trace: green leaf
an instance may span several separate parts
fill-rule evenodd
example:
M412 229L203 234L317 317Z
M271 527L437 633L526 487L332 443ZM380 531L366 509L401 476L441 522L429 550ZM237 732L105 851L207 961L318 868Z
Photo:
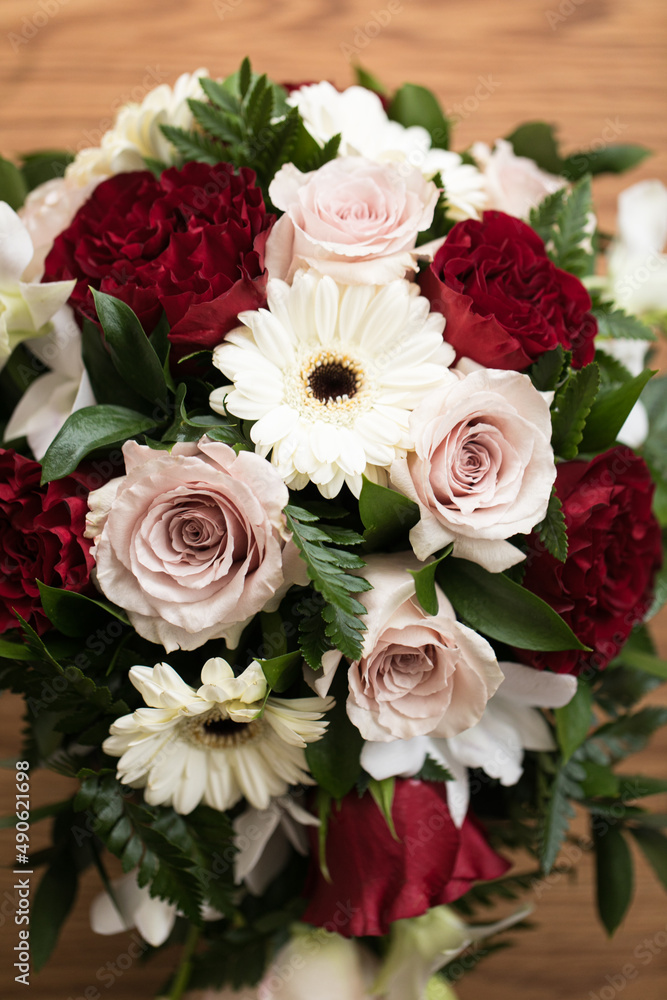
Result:
M86 595L45 585L41 581L37 581L40 593L43 610L55 628L70 637L82 637L108 622L109 616L113 616L125 624L130 624L123 611L101 600L92 599Z
M361 633L366 627L358 616L365 614L365 607L352 595L370 589L370 585L363 577L350 574L347 570L361 570L365 564L360 557L330 544L331 536L327 527L315 526L312 514L307 510L290 504L284 509L288 528L293 533L293 539L306 563L308 574L316 589L323 597L325 603L320 614L326 623L325 634L332 644L351 660L358 660L361 655ZM355 534L348 544L357 544L360 537Z
M582 792L586 798L602 797L607 798L616 798L619 794L619 778L607 765L603 765L590 761L585 761L583 765L586 775L581 784Z
M388 111L389 118L406 127L418 125L426 129L431 135L432 145L437 148L449 149L450 123L443 113L438 100L432 92L422 86L406 83L395 94Z
M632 380L601 396L592 406L585 423L580 448L583 452L602 452L613 445L624 423L641 394L644 387L657 371L646 369Z
M199 82L204 92L213 105L234 115L240 116L241 112L241 102L225 85L221 83L208 78L202 77Z
M299 642L302 655L309 666L314 670L320 669L322 665L322 656L333 647L327 637L325 631L326 624L322 618L323 602L319 605L300 615L299 620Z
M636 339L650 341L655 341L656 337L652 329L636 317L628 314L623 310L612 306L600 304L591 310L598 322L598 337L602 339L607 338Z
M37 973L42 969L55 947L63 925L73 906L76 896L78 884L78 873L73 859L69 851L59 851L54 862L44 874L33 899L30 914L30 939L33 970Z
M563 376L563 370L567 363L566 352L559 344L554 350L546 352L530 367L528 373L537 391L552 391L556 389Z
M592 198L590 177L586 177L576 183L568 193L557 216L556 224L551 234L547 248L553 261L559 268L581 277L592 272L592 252L587 248L590 243L590 222L592 210Z
M114 366L125 382L136 392L158 407L165 407L169 395L162 363L133 310L125 302L91 288L97 311Z
M667 837L657 830L640 826L629 828L632 835L638 844L664 888L667 889Z
M257 661L261 666L268 684L272 690L281 693L288 689L295 680L301 675L302 657L301 650L296 651L269 659L258 659Z
M591 687L587 681L580 677L575 695L568 704L555 710L557 738L559 746L562 752L564 762L568 761L572 755L586 739L593 720L593 699Z
M662 680L667 680L667 661L651 654L644 653L632 650L623 650L619 658L618 662L622 662L623 666L631 667L642 671Z
M421 769L416 776L419 780L435 782L444 782L454 780L452 774L445 767L432 757L427 755Z
M567 191L565 187L546 196L537 207L530 209L529 220L531 226L537 233L545 244L549 241L565 202Z
M23 205L28 192L28 188L24 177L19 168L5 158L0 157L0 200L8 203L12 209L17 210Z
M82 358L88 374L95 399L98 404L109 404L122 406L141 413L150 409L150 405L143 396L133 390L120 376L105 345L101 332L90 319L84 318L82 330Z
M570 649L586 649L569 627L545 602L503 574L492 574L476 564L449 556L440 566L437 573L438 581L457 612L472 628L502 642L523 649L550 651Z
M558 146L553 125L540 121L524 123L506 137L513 147L515 155L526 157L533 160L541 168L550 173L558 175L562 173L563 162L558 151Z
M49 447L42 463L42 484L64 477L73 472L86 456L97 449L120 444L131 438L154 429L156 421L137 412L119 406L107 405L96 405L83 408L71 414Z
M359 499L359 513L365 529L364 538L370 551L385 550L404 537L419 519L419 507L414 501L393 490L375 484L364 476L362 489Z
M33 657L31 650L22 642L11 640L0 636L0 658L4 658L14 660L31 660Z
M567 381L557 392L552 405L552 445L556 455L569 460L575 458L579 451L588 417L597 395L599 387L599 371L596 364L592 363L577 371L573 371Z
M64 176L66 167L75 159L72 153L60 150L46 150L24 155L21 159L21 171L29 191L46 182Z
M549 501L546 516L534 529L545 548L557 559L562 562L566 561L568 550L568 542L566 525L561 502L553 488Z
M225 160L225 146L216 140L210 139L204 135L194 132L190 132L178 127L167 125L160 125L160 129L165 136L183 157L185 161L194 161L203 162L213 166Z
M564 159L562 173L571 181L577 180L586 174L595 175L606 173L620 174L636 166L652 153L649 149L636 144L611 144L598 149L584 150L571 154Z
M355 79L357 84L378 94L384 96L388 93L383 84L373 75L358 64L354 64L354 69Z
M236 144L243 139L243 130L239 119L207 103L194 99L188 99L188 104L196 121L208 135L224 143Z
M602 764L620 760L643 749L648 742L653 732L667 724L667 707L649 706L631 714L626 714L598 728L589 738L584 747L588 758Z
M604 832L598 831L597 824L593 822L593 836L596 853L597 906L601 920L610 938L622 921L632 899L634 884L632 858L627 844L621 830L614 826L606 825Z
M395 841L399 841L395 828L392 814L392 810L395 786L395 777L390 777L379 781L375 779L371 779L369 783L368 789L374 800L384 817L392 837Z
M329 724L323 737L318 741L308 744L305 753L309 768L318 785L337 799L344 797L354 786L361 772L360 757L363 744L363 737L347 716L346 705L348 691L347 672L341 665L336 674L329 693L335 697L335 706L326 714Z
M252 76L249 58L246 56L242 62L239 74L239 90L242 98L245 98L246 95L250 86Z
M542 868L547 875L554 865L568 830L570 821L576 815L570 799L579 800L582 796L581 783L587 775L579 760L572 758L559 767L549 790L548 801L544 809L540 826L540 857Z
M428 563L420 570L409 570L415 581L416 595L424 611L430 615L436 615L438 611L438 601L435 586L436 571L442 560L451 554L454 543L450 543L438 558Z
M623 774L617 776L619 787L619 794L625 803L640 798L644 798L667 792L667 780L641 775L631 775Z

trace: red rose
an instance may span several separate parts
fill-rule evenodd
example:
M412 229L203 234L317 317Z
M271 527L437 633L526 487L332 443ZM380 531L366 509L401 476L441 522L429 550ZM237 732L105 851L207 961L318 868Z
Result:
M151 172L122 173L99 184L68 227L57 239L45 262L44 281L78 279L70 301L80 315L96 318L90 285L123 300L134 310L149 335L165 310L170 326L175 358L216 346L236 323L239 312L264 306L267 275L264 266L264 247L275 216L267 215L261 191L255 184L255 173L245 167L237 172L228 164L209 165L190 161L182 169L168 168L158 180Z
M13 611L18 612L40 635L50 627L50 623L42 610L37 580L50 586L80 592L87 587L94 561L90 553L91 542L83 537L87 507L88 491L82 476L74 475L40 487L41 465L10 450L0 449L0 633L19 626Z
M557 268L548 258L543 242L533 229L518 219L497 211L484 212L483 221L467 220L454 226L431 264L420 276L421 291L430 300L432 309L446 316L445 338L457 352L489 368L523 370L542 355L560 345L573 352L573 367L581 367L593 361L597 322L590 312L591 298L578 278Z
M370 794L360 797L355 791L345 797L338 808L334 804L329 820L326 843L326 859L332 882L323 877L318 862L318 833L310 828L313 860L306 893L310 901L303 920L349 937L385 935L394 920L420 915L433 906L448 903L464 894L474 881L500 877L510 865L491 849L473 820L467 817L461 829L455 826L448 809L445 784L411 780L396 780L392 813L398 840L393 839L384 817Z
M531 536L524 586L542 598L560 614L583 643L593 650L589 653L580 651L542 652L518 651L520 658L538 668L577 674L588 668L602 669L619 653L634 625L642 621L651 602L653 582L662 560L660 528L651 510L654 487L646 463L629 448L618 446L589 461L574 461L558 464L556 491L563 505L569 544L567 559L563 564L545 551L535 536Z

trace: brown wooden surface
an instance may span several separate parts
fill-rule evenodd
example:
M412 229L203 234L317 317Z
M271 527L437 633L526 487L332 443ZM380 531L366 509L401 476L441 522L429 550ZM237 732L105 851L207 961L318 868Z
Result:
M259 68L279 80L330 79L341 85L351 82L350 49L356 47L360 61L393 87L408 79L435 88L448 110L462 114L456 137L459 149L476 139L491 141L525 119L543 118L559 123L566 150L611 140L642 142L658 153L631 176L633 180L656 175L667 181L665 42L667 35L667 6L663 0L471 0L329 0L63 0L3 0L0 9L0 149L5 154L52 146L76 149L97 141L122 101L139 98L157 82L171 82L180 72L206 66L216 76L232 71L247 52ZM461 1000L612 1000L661 1000L667 993L667 905L642 860L638 858L636 899L628 920L610 944L595 920L592 867L585 857L574 885L562 877L531 892L537 931L519 935L520 946L489 958L459 988ZM35 997L39 1000L77 1000L92 986L110 1000L149 998L167 974L166 961L144 967L126 958L130 937L97 938L88 929L87 908L98 886L93 873L86 877L78 904L49 967L26 988L13 982L12 875L2 872L0 888L0 997ZM19 742L21 708L17 698L0 701L0 758L14 756ZM605 179L595 185L604 228L613 226L616 194L629 180ZM664 776L667 740L663 734L629 769ZM67 795L67 782L52 774L35 775L35 802L53 801ZM12 772L0 772L1 813L12 810ZM667 619L663 615L654 629L663 654L667 656ZM12 837L2 832L3 863L12 863ZM44 845L46 831L43 823L34 829L34 848ZM108 962L126 969L116 978L103 971Z

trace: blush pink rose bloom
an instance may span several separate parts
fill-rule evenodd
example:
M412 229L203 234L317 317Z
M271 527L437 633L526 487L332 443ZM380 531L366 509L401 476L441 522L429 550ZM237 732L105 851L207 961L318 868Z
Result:
M171 452L157 451L131 441L122 446L127 473L90 494L86 535L95 538L96 584L104 595L125 610L136 631L151 642L162 644L168 652L180 648L192 651L212 639L223 638L233 648L248 620L262 610L276 605L291 583L307 583L305 567L286 530L282 511L288 501L288 490L272 465L252 452L235 453L228 445L203 438L197 443L176 443Z
M486 143L478 142L473 144L471 152L484 176L484 181L488 199L487 208L498 210L519 218L527 219L531 209L537 206L548 195L566 186L567 182L565 178L543 171L532 159L515 154L511 143L504 139L497 139L493 151Z
M343 284L384 284L404 277L407 271L416 269L416 258L433 254L427 249L415 250L417 234L431 225L438 194L436 186L424 178L420 170L407 164L376 163L361 157L340 157L309 173L302 173L292 164L283 165L271 182L269 193L273 204L285 213L274 226L266 245L266 265L271 277L291 281L298 268L313 268Z
M79 185L70 179L58 177L39 185L28 194L19 214L31 237L35 248L35 253L25 280L38 280L43 273L44 262L53 245L55 238L69 226L78 210L84 203L102 178L98 178L84 185Z
M411 415L410 428L415 450L392 464L390 475L393 487L419 504L421 518L409 534L416 557L422 560L452 542L454 555L477 563L493 573L500 572L522 560L525 556L505 539L519 533L527 533L544 518L556 473L552 447L549 403L524 374L504 370L480 369L465 375L458 371L447 385L426 395Z
M430 734L437 737L450 738L472 727L482 716L488 701L503 680L493 649L485 639L457 621L451 604L441 590L437 589L439 609L435 616L426 615L416 597L414 577L408 571L423 568L411 554L370 555L363 574L374 587L362 596L367 610L361 659L351 664L348 671L349 693L346 713L367 741L384 742ZM319 695L328 690L341 657L336 650L324 655L322 673L312 683Z

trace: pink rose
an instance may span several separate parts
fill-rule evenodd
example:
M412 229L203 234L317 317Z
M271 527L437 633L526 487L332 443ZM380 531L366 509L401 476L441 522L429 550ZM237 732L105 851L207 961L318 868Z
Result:
M386 742L428 734L449 739L479 722L488 701L504 678L489 642L457 621L453 608L443 593L438 589L439 609L437 615L429 616L422 609L415 595L414 579L409 571L423 567L408 553L370 556L363 572L374 588L363 595L367 610L362 659L349 665L347 714L366 740ZM312 684L320 695L326 694L342 654L332 651L324 656L324 670Z
M421 172L408 164L375 163L362 157L343 157L327 163L318 170L304 174L291 164L284 165L272 181L269 192L273 204L285 213L274 226L266 245L266 263L270 276L290 281L299 268L314 268L344 284L383 284L405 276L406 271L416 268L416 258L422 253L415 250L417 234L430 226L439 192L433 182L425 180Z
M526 220L530 211L548 195L566 186L566 179L541 170L533 160L522 156L516 156L511 143L504 139L497 139L493 151L484 143L478 142L473 145L472 152L479 168L483 172L488 199L487 208L498 210Z
M58 177L39 185L29 193L19 214L31 237L35 248L35 255L29 267L25 280L38 280L44 271L44 262L53 245L55 238L68 228L76 213L88 198L101 178L80 186L70 179Z
M235 453L229 446L203 438L197 443L176 443L171 452L157 451L130 441L123 446L127 474L90 494L87 536L95 536L96 583L104 595L124 609L138 634L170 651L179 648L193 650L211 639L222 638L232 647L237 644L243 627L252 616L277 602L291 583L306 582L305 568L285 529L282 511L288 500L288 491L274 467L252 452Z
M544 518L556 472L551 439L551 422L548 402L525 375L506 370L480 369L463 376L459 371L447 386L428 393L411 415L410 425L415 451L391 465L391 481L396 489L419 504L421 517L409 535L416 556L421 560L453 541L453 555L478 563L491 572L501 572L525 557L505 539L519 533L527 533Z

